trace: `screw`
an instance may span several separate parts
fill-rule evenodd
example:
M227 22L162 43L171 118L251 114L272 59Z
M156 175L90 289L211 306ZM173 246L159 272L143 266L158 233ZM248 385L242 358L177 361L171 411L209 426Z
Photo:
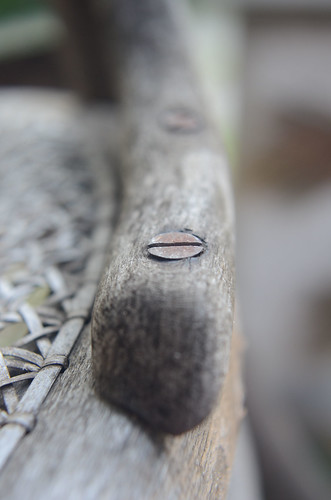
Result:
M161 119L161 125L169 132L174 133L178 133L187 134L194 133L199 131L203 128L203 124L197 113L187 108L180 107L178 108L168 109L162 114Z
M204 245L201 239L195 235L183 232L169 232L159 234L152 238L152 239L148 245L148 251L150 255L163 259L172 260L178 260L198 256L204 251Z

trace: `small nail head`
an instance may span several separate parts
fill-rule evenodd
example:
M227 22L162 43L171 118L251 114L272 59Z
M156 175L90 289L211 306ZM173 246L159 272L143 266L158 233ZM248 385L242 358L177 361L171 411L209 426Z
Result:
M151 256L167 260L179 260L199 256L204 250L204 244L200 238L192 234L178 231L178 232L161 233L153 237L148 246L148 251Z
M188 108L182 107L172 108L166 110L161 116L161 124L168 132L182 134L188 134L195 133L199 131L203 128L203 124L202 120L196 112Z

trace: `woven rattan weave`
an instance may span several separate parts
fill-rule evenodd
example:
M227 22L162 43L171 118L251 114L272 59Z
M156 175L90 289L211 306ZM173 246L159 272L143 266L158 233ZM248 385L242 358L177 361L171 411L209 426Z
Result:
M59 96L49 93L30 93L4 92L0 98L0 353L0 467L4 464L22 436L34 427L40 406L60 372L68 366L68 358L75 341L89 316L102 266L110 232L112 212L112 188L102 148L97 145L94 135L95 126L84 129L79 123L83 111L66 96ZM83 123L91 123L85 115Z

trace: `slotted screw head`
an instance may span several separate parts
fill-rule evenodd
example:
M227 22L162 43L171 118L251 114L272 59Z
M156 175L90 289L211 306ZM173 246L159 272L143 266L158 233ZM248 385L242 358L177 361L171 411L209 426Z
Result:
M202 240L198 237L192 234L183 232L169 232L159 234L152 238L152 239L148 245L148 251L151 256L169 260L178 260L198 256L204 251L204 245Z
M163 127L169 132L177 134L190 134L195 133L199 131L203 128L203 123L201 117L194 111L190 109L183 107L179 107L177 108L171 108L166 110L161 116L161 123Z

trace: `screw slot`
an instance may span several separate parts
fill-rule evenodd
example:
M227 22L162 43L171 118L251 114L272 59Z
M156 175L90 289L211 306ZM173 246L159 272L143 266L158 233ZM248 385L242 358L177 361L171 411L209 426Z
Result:
M161 233L152 238L147 248L150 255L161 259L170 260L179 260L199 256L204 251L205 247L201 239L193 234L178 231L178 232Z

